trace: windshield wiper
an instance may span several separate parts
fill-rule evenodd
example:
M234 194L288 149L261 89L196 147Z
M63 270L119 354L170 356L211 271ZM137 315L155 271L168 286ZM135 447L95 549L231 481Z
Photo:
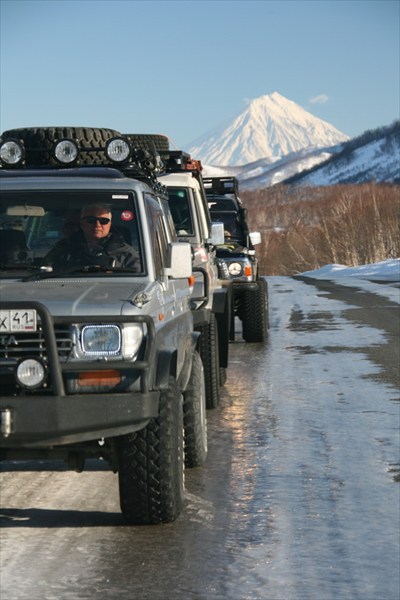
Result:
M95 273L137 273L136 269L119 267L109 267L101 265L85 265L83 266L53 271L47 271L33 274L23 280L24 281L39 279L66 277L74 274Z
M11 264L8 264L0 263L0 272L9 271L7 270L14 271L19 271L23 270L28 271L36 271L40 268L36 265Z

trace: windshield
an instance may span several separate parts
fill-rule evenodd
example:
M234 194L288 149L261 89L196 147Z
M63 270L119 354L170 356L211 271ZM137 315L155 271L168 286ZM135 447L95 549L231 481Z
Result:
M207 195L207 200L210 212L217 211L236 211L238 208L238 204L233 195L227 194L223 196L211 196Z
M222 222L224 225L224 230L225 240L232 240L244 244L244 234L237 216L237 213L220 211L222 212L211 210L211 217L213 222Z
M194 235L194 229L188 194L188 190L184 188L176 188L168 187L169 205L177 236Z
M143 273L143 264L136 208L133 193L113 193L109 191L30 191L2 192L0 196L0 276L8 276L17 270L26 270L44 274L49 273L94 272Z

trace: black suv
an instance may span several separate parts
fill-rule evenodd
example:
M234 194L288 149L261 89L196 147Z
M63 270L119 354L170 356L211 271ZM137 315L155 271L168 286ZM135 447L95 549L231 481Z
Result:
M233 284L232 297L232 316L238 317L242 323L242 337L247 342L264 342L267 334L268 320L268 306L267 283L265 278L259 276L258 262L254 246L262 241L259 232L249 232L247 220L247 209L243 207L238 191L238 180L234 177L204 177L203 180L212 221L224 223L225 243L219 246L216 251L220 278L228 284ZM230 326L232 340L234 337L234 326Z

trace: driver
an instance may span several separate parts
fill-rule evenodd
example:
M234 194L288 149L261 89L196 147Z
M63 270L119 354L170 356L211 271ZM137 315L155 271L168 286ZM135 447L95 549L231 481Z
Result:
M104 204L91 204L82 209L80 217L80 230L73 234L66 242L62 252L55 261L54 268L61 267L92 265L133 269L139 272L141 270L139 256L133 247L127 244L121 234L113 229L111 207Z

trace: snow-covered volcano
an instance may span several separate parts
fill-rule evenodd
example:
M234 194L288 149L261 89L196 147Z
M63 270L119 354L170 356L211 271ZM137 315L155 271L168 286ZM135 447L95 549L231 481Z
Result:
M273 163L288 154L307 148L311 149L332 146L350 138L328 123L314 116L295 103L276 92L269 95L262 96L251 101L243 112L238 115L228 124L215 128L188 145L188 151L191 155L210 165L219 166L235 166L244 165L262 159L266 159Z

